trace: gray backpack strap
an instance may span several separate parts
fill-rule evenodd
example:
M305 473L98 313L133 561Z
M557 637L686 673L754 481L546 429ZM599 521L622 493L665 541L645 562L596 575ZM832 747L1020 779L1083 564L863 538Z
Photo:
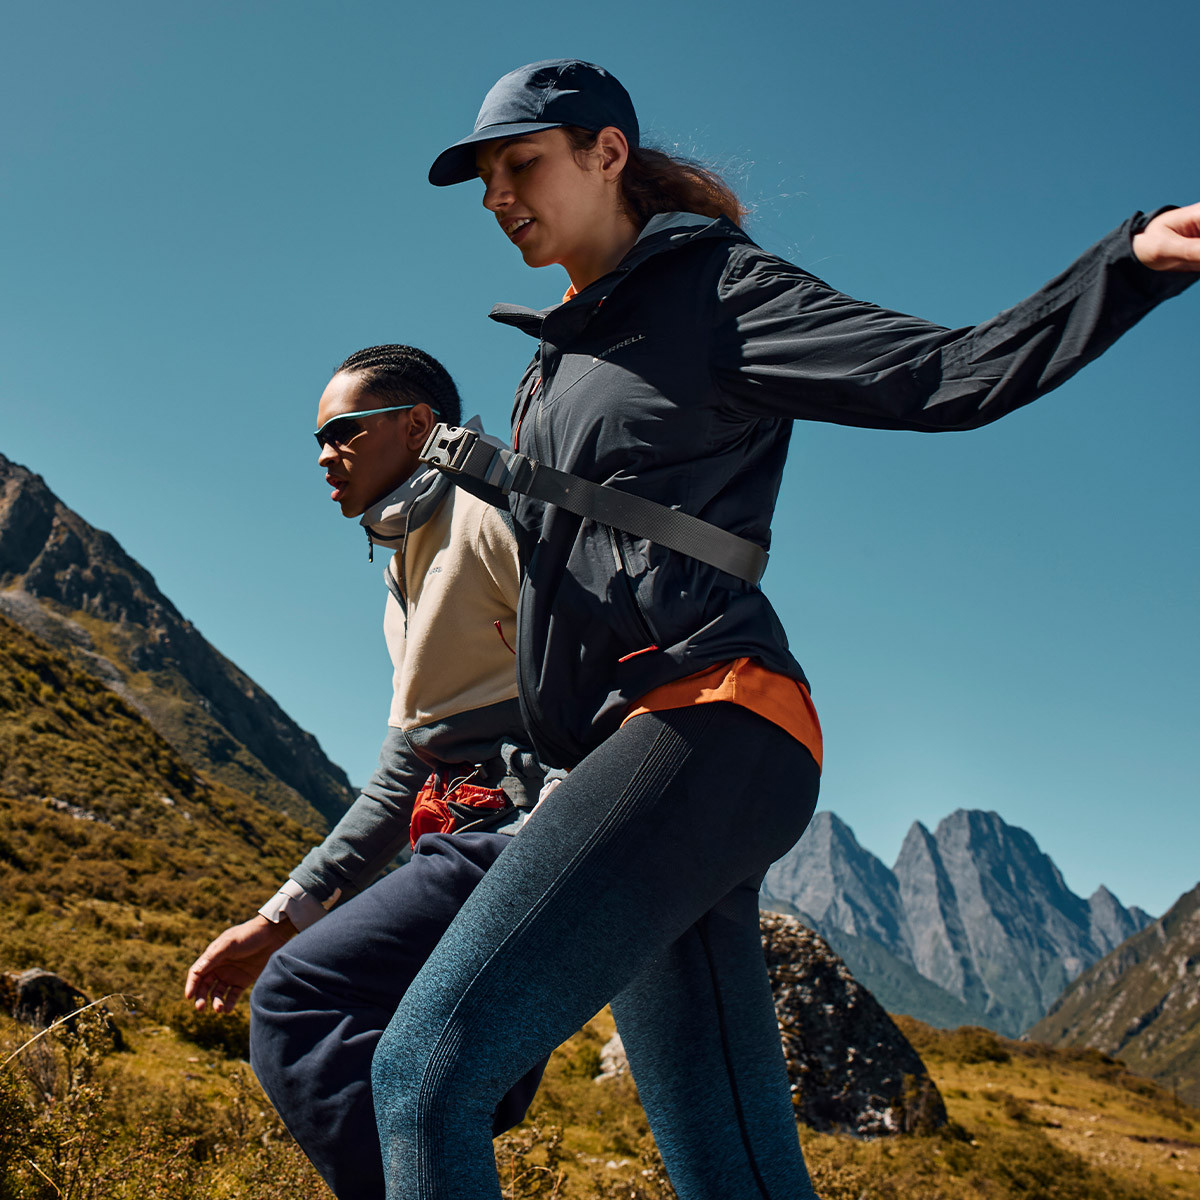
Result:
M768 553L755 543L674 508L551 468L467 429L441 424L435 426L419 457L451 477L464 476L504 493L515 492L555 505L573 513L648 540L708 564L752 584L757 584L766 568Z

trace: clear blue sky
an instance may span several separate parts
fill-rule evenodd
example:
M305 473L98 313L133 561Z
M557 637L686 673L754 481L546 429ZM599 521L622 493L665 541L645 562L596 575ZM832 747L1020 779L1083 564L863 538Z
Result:
M554 302L565 284L559 271L529 272L481 209L476 185L436 191L424 182L431 156L469 130L483 92L500 73L538 57L579 56L606 64L631 90L649 138L723 168L753 207L752 235L848 292L955 326L985 319L1033 289L1136 209L1200 199L1199 9L1163 0L1129 4L796 3L563 5L526 11L475 3L47 3L9 8L0 55L0 451L39 472L70 506L118 538L205 635L273 694L360 783L370 773L386 719L390 677L379 628L384 592L360 531L329 502L311 439L316 401L334 365L361 345L409 340L443 357L489 427L501 431L530 343L484 319L493 301ZM1196 493L1199 290L1167 304L1058 393L982 432L937 437L810 426L796 431L766 583L812 680L828 743L823 799L889 864L914 818L932 824L957 806L990 808L1031 832L1083 895L1104 881L1124 900L1160 912L1200 879L1200 655Z

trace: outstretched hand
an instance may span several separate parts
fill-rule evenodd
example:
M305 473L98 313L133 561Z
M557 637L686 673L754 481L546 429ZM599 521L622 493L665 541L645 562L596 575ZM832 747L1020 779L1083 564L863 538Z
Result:
M1148 223L1144 230L1132 238L1132 246L1135 256L1146 266L1155 270L1200 272L1200 203L1161 213Z
M197 1011L209 1005L214 1013L220 1014L232 1008L244 992L251 987L265 966L272 953L288 941L297 931L285 917L277 925L256 914L251 920L230 928L219 935L197 959L189 969L184 991L185 997L194 1001Z

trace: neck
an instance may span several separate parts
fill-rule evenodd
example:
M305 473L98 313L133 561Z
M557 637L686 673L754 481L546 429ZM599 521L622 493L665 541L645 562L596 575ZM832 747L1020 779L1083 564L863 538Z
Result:
M564 260L563 265L575 290L581 291L597 279L615 269L636 242L640 232L622 211L615 211L607 229L601 231L590 246L569 262Z

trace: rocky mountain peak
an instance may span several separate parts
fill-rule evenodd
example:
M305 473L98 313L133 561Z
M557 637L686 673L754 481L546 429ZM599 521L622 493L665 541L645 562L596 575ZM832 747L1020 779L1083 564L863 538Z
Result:
M41 477L0 455L0 588L17 584L31 596L53 600L72 610L86 612L111 622L128 621L151 629L187 624L169 600L160 592L151 574L129 557L111 535L95 529L55 497Z
M1107 954L1147 925L1150 919L1138 908L1126 909L1115 895L1102 884L1087 901L1090 919L1090 929L1093 942Z
M807 915L869 987L897 1009L935 1022L957 1005L977 1022L1014 1036L1038 1019L1071 979L1139 927L1139 918L1105 889L1086 901L1069 890L1058 868L1027 831L1010 825L996 813L958 808L931 831L918 821L910 828L891 872L858 843L849 827L831 814L819 814L800 843L769 871L763 892ZM913 979L937 986L932 994L915 986Z
M819 929L828 926L875 941L896 953L906 954L908 939L895 876L877 858L859 844L851 828L830 811L819 811L799 844L769 869L763 888L770 894L785 899L816 922Z

